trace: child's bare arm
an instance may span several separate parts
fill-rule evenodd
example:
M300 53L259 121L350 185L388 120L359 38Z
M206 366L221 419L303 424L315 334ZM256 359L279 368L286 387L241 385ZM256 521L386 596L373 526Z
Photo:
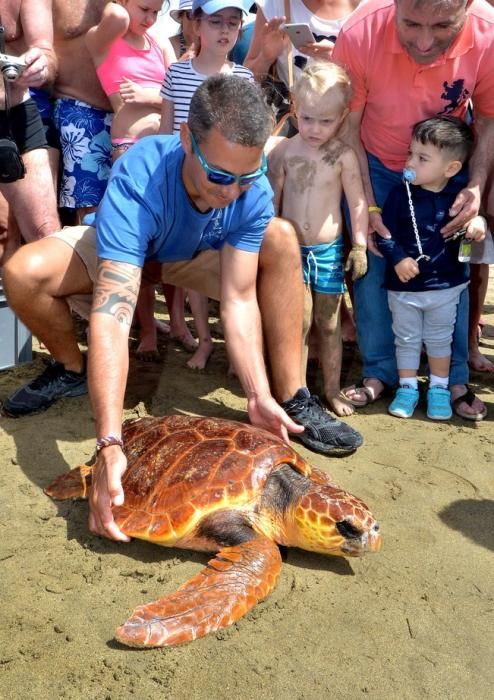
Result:
M288 139L284 138L270 152L268 156L268 177L274 193L273 203L275 211L275 215L281 215L282 201L282 196L285 178L284 162L286 150L288 143Z
M161 117L159 130L158 134L173 134L174 118L174 103L167 99L163 99L161 107Z
M367 270L367 257L366 253L368 228L368 207L358 160L355 151L349 147L341 154L342 180L342 185L349 209L352 229L352 249L347 259L346 270L352 270L352 276L354 280L363 276Z

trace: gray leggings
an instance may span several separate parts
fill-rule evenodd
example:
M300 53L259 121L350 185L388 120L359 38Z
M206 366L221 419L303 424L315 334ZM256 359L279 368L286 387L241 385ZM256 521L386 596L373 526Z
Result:
M419 292L404 292L388 291L388 301L393 320L393 330L395 337L396 356L398 369L407 369L414 370L419 368L422 344L425 343L428 357L446 357L451 355L451 345L460 294L467 285L463 284L452 288Z

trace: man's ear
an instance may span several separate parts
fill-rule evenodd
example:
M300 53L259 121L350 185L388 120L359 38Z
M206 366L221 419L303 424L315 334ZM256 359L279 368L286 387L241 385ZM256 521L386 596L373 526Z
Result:
M192 147L189 128L187 122L182 122L180 125L180 139L182 147L185 153L189 155L192 153Z
M463 165L460 161L456 160L449 162L445 172L445 177L450 178L457 174L462 169Z

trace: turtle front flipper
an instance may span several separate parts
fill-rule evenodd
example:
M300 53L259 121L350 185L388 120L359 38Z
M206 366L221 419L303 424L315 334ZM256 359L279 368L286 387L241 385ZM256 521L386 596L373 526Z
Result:
M281 556L277 545L267 538L259 536L241 544L221 549L202 571L185 583L175 592L146 605L136 608L129 619L116 630L116 639L126 645L134 647L158 647L178 645L201 637L232 624L247 613L259 601L268 596L275 586L281 567Z
M44 490L45 494L57 500L80 499L84 499L88 498L90 488L92 479L93 466L81 465L80 466L60 475L48 486Z

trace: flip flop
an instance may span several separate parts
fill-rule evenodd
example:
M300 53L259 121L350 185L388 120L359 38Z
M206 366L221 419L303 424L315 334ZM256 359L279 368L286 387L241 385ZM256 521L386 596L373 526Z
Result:
M460 408L460 404L464 402L468 404L471 408L476 397L473 391L467 385L465 393L452 400L452 407L455 414L466 420L478 422L484 419L487 414L487 409L485 405L483 410L475 414L468 413Z
M362 378L359 382L345 388L341 392L345 399L355 407L360 408L367 406L384 397L390 392L390 387L379 380L383 386L383 390L376 395L372 389L364 384L366 378ZM350 391L356 391L365 395L366 399L352 399L346 393Z

